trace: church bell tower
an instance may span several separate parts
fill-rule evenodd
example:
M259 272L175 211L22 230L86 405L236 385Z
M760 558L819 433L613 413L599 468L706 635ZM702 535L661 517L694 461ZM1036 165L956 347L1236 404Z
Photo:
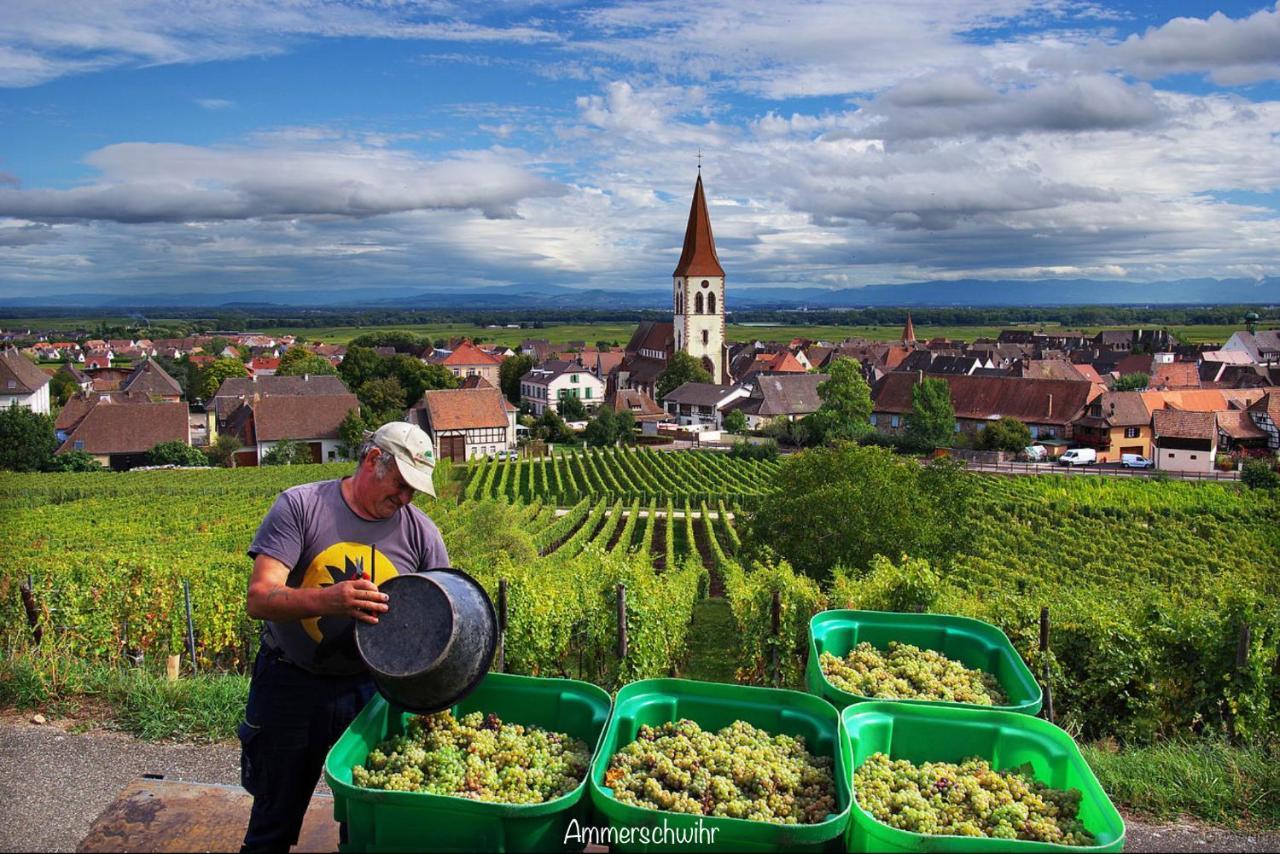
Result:
M725 274L717 256L699 167L681 256L673 274L673 321L676 350L689 353L707 369L715 383L728 382L725 360Z

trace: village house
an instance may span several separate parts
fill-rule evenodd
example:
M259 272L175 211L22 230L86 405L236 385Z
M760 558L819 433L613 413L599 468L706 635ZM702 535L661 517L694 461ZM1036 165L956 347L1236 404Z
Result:
M341 378L335 375L318 375L284 376L273 376L229 378L223 381L207 406L216 418L216 431L223 431L229 417L241 404L276 395L322 397L345 396L350 393Z
M430 390L406 413L406 420L420 427L430 436L437 458L460 462L476 457L514 451L517 445L516 419L518 410L495 387L470 389Z
M777 418L793 421L815 413L822 403L816 387L830 377L824 374L808 373L792 374L759 374L742 382L738 386L746 391L745 395L734 398L721 408L720 421L732 411L739 410L745 415L748 429L756 430Z
M12 404L46 415L50 413L49 385L51 376L39 368L14 347L6 347L0 353L0 409L8 409Z
M615 389L606 392L605 405L611 407L615 412L630 411L637 424L643 426L647 424L654 424L671 421L672 417L658 404L647 395L637 389Z
M116 470L123 470L146 464L149 452L158 444L174 441L190 444L187 406L180 402L145 402L139 394L127 402L114 395L101 395L80 400L73 424L68 427L60 412L58 423L61 442L55 453L82 451L91 455L100 463Z
M359 400L351 393L322 394L274 394L241 401L225 420L225 429L218 430L235 436L245 448L235 454L236 466L259 466L264 456L277 444L283 441L299 442L305 447L312 463L333 462L338 459L341 448L340 426L350 411L359 411Z
M499 383L499 370L502 363L501 359L486 352L468 340L464 341L439 363L447 369L455 376L463 378L474 376L482 377L492 386L497 387Z
M679 426L712 426L719 429L723 426L721 409L735 399L746 396L748 392L745 387L720 384L687 382L671 391L662 399L662 405Z
M1221 349L1225 351L1242 351L1252 363L1262 365L1280 365L1280 330L1256 331L1235 331Z
M274 358L264 355L260 355L251 359L247 366L249 371L252 376L272 376L276 374L279 368L280 362L280 358Z
M182 400L183 394L180 384L154 360L146 359L139 363L119 385L122 392L140 395L153 402L176 402Z
M1153 413L1153 457L1157 469L1178 472L1209 473L1213 471L1217 448L1218 432L1215 414L1211 412L1187 412L1170 409L1162 409Z
M1272 389L1248 407L1247 411L1256 426L1267 435L1267 447L1273 451L1280 451L1280 389Z
M606 384L578 362L555 360L536 366L520 378L521 401L537 416L549 409L558 412L560 400L570 397L579 399L586 407L591 408L603 402Z
M1151 459L1152 416L1141 394L1135 391L1103 393L1089 404L1083 417L1079 418L1074 425L1075 444L1096 449L1099 463L1119 463L1123 454L1135 454Z

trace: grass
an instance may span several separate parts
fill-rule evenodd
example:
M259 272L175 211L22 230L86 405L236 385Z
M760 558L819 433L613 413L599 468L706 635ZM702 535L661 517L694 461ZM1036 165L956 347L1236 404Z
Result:
M689 653L687 662L681 673L682 678L706 681L731 683L735 681L736 663L732 644L725 641L736 636L736 629L728 600L723 598L707 598L695 603L689 638Z
M1185 814L1215 825L1241 829L1280 831L1280 743L1258 746L1237 747L1208 739L1189 742L1174 742L1117 750L1111 745L1087 745L1081 751L1114 802L1128 810L1158 819L1174 819Z

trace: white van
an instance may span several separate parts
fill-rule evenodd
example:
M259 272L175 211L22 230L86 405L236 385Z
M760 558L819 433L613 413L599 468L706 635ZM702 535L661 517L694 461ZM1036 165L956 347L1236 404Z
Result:
M1135 468L1144 469L1153 467L1154 463L1152 460L1138 454L1121 454L1121 466L1128 468Z
M1096 450L1091 448L1074 448L1068 450L1059 457L1059 464L1071 466L1084 465L1088 465L1096 463L1097 457Z

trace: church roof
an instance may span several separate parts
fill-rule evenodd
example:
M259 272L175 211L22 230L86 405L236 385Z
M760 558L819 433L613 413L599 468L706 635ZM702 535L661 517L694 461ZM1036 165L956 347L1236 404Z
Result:
M725 273L718 260L716 252L700 171L695 186L681 257L673 273L673 277L706 276L724 277Z

